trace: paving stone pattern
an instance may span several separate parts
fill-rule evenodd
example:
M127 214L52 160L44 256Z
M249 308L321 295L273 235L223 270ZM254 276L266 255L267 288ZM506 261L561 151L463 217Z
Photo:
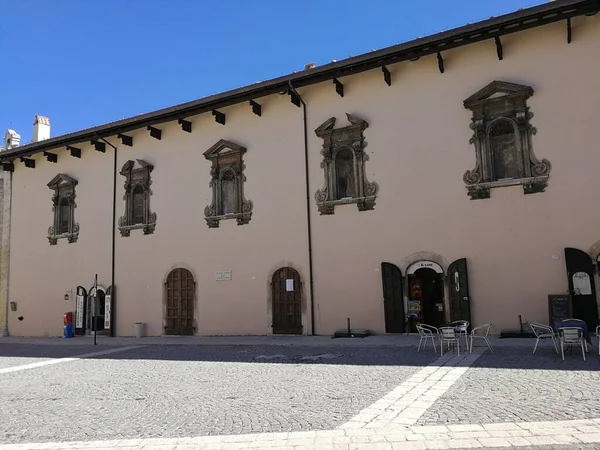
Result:
M507 422L528 422L554 420L570 420L600 417L600 359L597 354L597 349L592 348L586 362L582 361L581 354L575 351L564 361L549 348L545 348L533 355L530 348L496 348L496 354L485 353L474 364L419 420L417 424L428 425Z
M0 429L0 443L79 441L134 438L168 438L207 435L233 435L245 433L283 432L334 429L374 402L435 359L433 352L419 354L405 348L298 347L150 346L115 354L64 363L0 375L0 410L7 413ZM58 357L73 356L103 349L99 347L77 348L21 345L15 353L41 357L53 352ZM0 360L15 358L9 355L0 356Z
M28 345L0 344L0 369L39 362L56 358L60 358L71 357L95 351L99 349L99 347L81 345L75 346L44 346Z

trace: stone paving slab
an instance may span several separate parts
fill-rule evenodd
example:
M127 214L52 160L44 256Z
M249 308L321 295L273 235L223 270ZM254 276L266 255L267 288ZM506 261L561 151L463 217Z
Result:
M600 414L600 357L592 352L584 363L579 354L567 355L565 362L549 348L540 350L534 355L526 348L498 348L495 354L486 353L475 362L469 371L456 382L419 420L419 424L435 425L532 421L586 419Z
M147 346L123 352L61 363L12 373L0 373L0 411L9 411L0 428L0 443L18 443L27 440L50 442L60 439L79 440L146 438L184 438L188 436L278 432L332 429L346 421L438 357L433 354L409 352L402 348L387 347L375 350L371 348L243 346Z
M525 431L522 436L514 437L509 436L495 437L489 432L497 425L506 427L506 423L500 424L490 424L477 431L454 431L449 427L441 426L434 430L419 426L372 429L339 429L339 430L221 436L190 437L171 439L125 439L101 441L87 441L0 445L0 450L43 450L60 448L65 450L84 449L125 449L180 450L184 449L213 450L261 449L324 450L396 450L429 449L504 448L514 447L539 450L548 449L598 449L600 442L600 433L584 427L596 427L600 425L600 419L583 421L543 422L524 422L510 424L513 429Z

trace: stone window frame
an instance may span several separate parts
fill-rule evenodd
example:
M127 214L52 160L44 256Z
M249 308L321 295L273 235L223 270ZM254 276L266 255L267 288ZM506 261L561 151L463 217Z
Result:
M209 186L212 191L212 199L210 205L206 206L204 211L205 219L209 228L218 228L221 220L236 219L238 225L245 225L249 223L251 219L253 210L253 201L245 199L244 190L244 186L246 182L245 167L243 156L247 151L245 147L225 139L221 139L204 153L204 157L211 162L211 167L210 171L211 179ZM226 214L223 214L221 201L222 195L222 180L224 175L232 176L235 183L235 212Z
M531 86L501 81L494 81L468 98L463 103L465 108L472 111L472 118L470 126L474 133L469 142L475 146L476 160L475 168L466 172L463 177L468 193L472 200L490 198L490 189L509 186L522 185L525 194L544 192L547 185L552 166L549 160L545 159L539 160L535 155L532 144L532 136L537 133L537 129L531 125L530 120L534 117L526 101L535 93ZM489 136L493 125L501 121L509 121L515 132L516 151L521 165L519 177L499 180L494 180L493 157Z
M369 155L364 151L367 145L364 135L364 130L369 126L366 121L348 113L345 114L350 125L335 129L336 118L334 117L328 119L315 130L315 134L324 141L321 151L322 159L320 166L324 173L324 187L316 191L315 198L320 215L333 215L336 206L347 204L356 204L359 211L373 210L380 186L375 182L367 181L365 164L369 159ZM353 169L355 193L354 197L338 198L337 191L338 180L336 174L336 156L346 150L350 150L353 157Z
M119 173L125 177L124 187L125 191L123 198L125 202L125 210L124 215L119 218L118 227L122 237L129 237L132 230L142 229L144 235L154 234L156 226L157 218L156 213L152 212L150 208L150 198L152 194L151 186L152 182L151 174L154 168L152 164L140 159L126 161ZM137 188L141 188L143 196L143 218L142 222L135 223L133 199L134 193Z
M48 238L50 245L57 245L58 239L65 239L70 243L77 242L80 229L79 225L75 220L74 210L77 206L75 200L78 181L71 177L63 173L59 173L46 185L55 192L52 198L53 223L48 230ZM62 201L66 201L69 208L69 217L67 230L62 230L60 225L61 217L61 205Z

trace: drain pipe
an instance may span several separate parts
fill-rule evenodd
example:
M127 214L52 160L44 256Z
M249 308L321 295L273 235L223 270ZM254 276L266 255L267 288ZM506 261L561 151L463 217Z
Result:
M2 246L0 257L0 267L4 270L0 275L4 279L4 283L1 288L0 297L4 304L2 305L5 309L4 314L4 322L1 326L0 337L9 337L9 294L10 272L10 239L12 216L11 218L12 202L12 194L13 172L5 170L2 182L4 186L3 211L3 219L2 234L1 238Z
M115 263L116 227L116 195L117 173L117 147L112 144L105 139L99 136L96 137L101 140L113 149L113 187L112 210L112 240L111 244L112 248L111 253L111 293L112 297L111 304L111 336L116 337L116 321L113 320L115 308L113 306L116 298L115 277Z
M289 85L290 90L297 96L301 103L303 108L304 157L305 163L305 179L306 199L307 221L308 256L309 262L309 281L310 303L311 331L311 335L315 336L315 320L314 297L313 272L312 236L311 215L310 189L309 178L308 153L307 111L306 104L302 98L293 86L290 80Z

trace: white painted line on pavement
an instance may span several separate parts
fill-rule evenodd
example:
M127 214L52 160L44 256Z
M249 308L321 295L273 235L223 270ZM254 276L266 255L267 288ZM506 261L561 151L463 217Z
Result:
M455 357L450 353L443 356L419 371L383 397L360 412L347 422L337 428L341 429L372 428L382 428L394 425L399 426L406 426L415 425L421 416L460 378L485 350L477 349L475 353Z
M116 348L101 351L78 355L71 357L54 359L33 363L5 368L0 369L0 374L16 372L18 371L37 368L60 363L76 361L82 359L111 354L122 352L142 347L138 345L139 346L132 346Z

